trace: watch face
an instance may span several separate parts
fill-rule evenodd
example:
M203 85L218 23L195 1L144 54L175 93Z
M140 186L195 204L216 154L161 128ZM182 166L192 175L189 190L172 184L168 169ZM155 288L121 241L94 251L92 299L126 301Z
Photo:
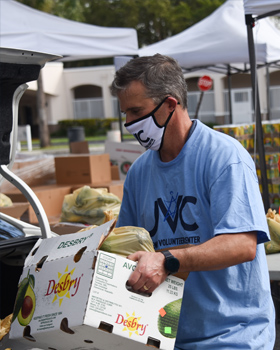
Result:
M164 265L167 272L171 273L175 273L179 270L180 264L179 260L170 253L170 251L166 250L168 251L162 251L162 253L165 257L165 261Z
M174 273L178 271L180 266L179 260L178 259L174 257L171 257L166 259L165 268L166 266L167 271L171 271L169 272Z

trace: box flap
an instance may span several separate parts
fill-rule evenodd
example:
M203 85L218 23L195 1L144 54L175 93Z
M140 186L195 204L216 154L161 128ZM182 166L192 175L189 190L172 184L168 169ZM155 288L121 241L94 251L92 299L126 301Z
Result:
M0 212L1 212L12 217L19 219L22 215L29 207L29 203L24 202L22 203L13 203L13 205L8 207L0 207Z
M25 261L25 267L30 266L41 261L48 261L63 258L67 256L75 255L81 248L85 248L84 251L91 251L96 250L100 246L104 239L111 231L115 225L115 220L111 220L103 225L79 232L56 237L47 239L39 239L27 257Z

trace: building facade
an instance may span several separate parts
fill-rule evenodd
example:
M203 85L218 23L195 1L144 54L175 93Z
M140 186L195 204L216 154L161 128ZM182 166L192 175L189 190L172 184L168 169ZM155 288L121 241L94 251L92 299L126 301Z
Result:
M63 63L59 62L47 63L42 70L43 87L46 98L46 107L48 123L50 131L57 130L59 120L72 119L105 118L118 118L119 114L117 99L110 94L110 85L114 77L115 70L114 66L105 66L64 69ZM203 70L185 74L186 81L188 85L188 109L191 118L197 118L206 123L219 124L228 124L249 123L254 121L254 109L250 74L234 74L229 77L225 74ZM280 69L262 67L258 72L259 93L262 119L280 119ZM19 125L31 125L32 132L36 134L38 123L36 100L37 82L28 83L29 87L21 98L19 109ZM198 87L198 79L205 75L211 76L213 83L212 88L202 94Z

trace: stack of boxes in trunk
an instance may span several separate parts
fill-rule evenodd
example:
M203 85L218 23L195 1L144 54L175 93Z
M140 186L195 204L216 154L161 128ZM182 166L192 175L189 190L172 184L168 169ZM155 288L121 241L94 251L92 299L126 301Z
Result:
M40 167L43 163L42 159L35 160L25 164L26 170L30 169L28 176L23 179L31 188L41 203L45 211L51 225L55 224L59 221L63 202L65 195L69 194L78 188L86 185L96 188L107 188L108 192L115 194L122 200L123 186L124 180L118 180L118 174L115 173L116 168L111 166L110 157L108 153L98 155L86 154L71 154L64 156L56 156L49 165L48 179L44 174L39 171ZM23 194L15 187L8 183L4 183L1 187L1 192L5 194L11 199L13 203L21 203L26 205L27 200ZM37 217L30 204L28 209L21 220L34 224L38 223ZM17 175L18 165L16 161L13 170ZM23 162L21 167L24 167Z
M265 157L267 172L268 185L271 207L278 210L280 203L280 177L278 167L278 161L280 154L280 120L275 120L271 121L262 121L263 138L265 153ZM230 125L223 125L215 126L214 129L218 131L223 132L237 139L248 151L252 156L255 161L259 181L261 184L261 174L259 156L257 153L255 139L255 124L232 124ZM262 187L260 183L260 189L262 193Z

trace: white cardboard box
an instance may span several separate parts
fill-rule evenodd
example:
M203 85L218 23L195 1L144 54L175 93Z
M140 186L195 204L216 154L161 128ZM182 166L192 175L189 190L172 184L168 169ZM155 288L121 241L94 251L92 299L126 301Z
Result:
M96 228L81 232L38 241L26 259L24 269L20 281L28 277L35 296L35 308L34 313L29 323L21 318L21 322L28 324L21 325L19 321L19 316L13 321L9 337L11 341L15 341L13 350L34 348L58 350L90 349L101 350L125 349L130 350L145 350L148 344L154 348L169 350L173 349L180 310L180 303L183 293L184 281L176 277L169 276L163 284L150 296L132 292L125 284L137 263L117 255L96 250L110 230L113 221ZM166 305L174 302L178 305L176 315L169 311L173 308ZM164 326L157 326L164 320Z
M113 165L118 165L120 178L122 180L124 180L129 169L132 163L142 154L146 151L145 148L140 145L137 141L133 142L117 142L105 140L105 153L109 153L110 159Z

